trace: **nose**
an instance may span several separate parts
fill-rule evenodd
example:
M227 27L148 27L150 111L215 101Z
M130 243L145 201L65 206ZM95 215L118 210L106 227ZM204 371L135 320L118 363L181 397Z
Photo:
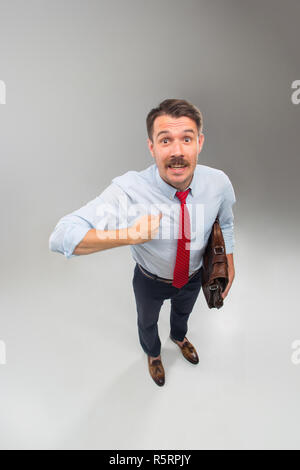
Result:
M172 153L174 157L178 157L183 156L182 148L181 143L177 141L176 143L176 140L173 144L172 149Z

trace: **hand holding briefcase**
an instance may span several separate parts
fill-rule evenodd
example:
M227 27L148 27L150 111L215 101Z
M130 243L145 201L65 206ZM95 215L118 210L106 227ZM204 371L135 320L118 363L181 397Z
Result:
M211 233L203 256L202 288L209 308L219 308L223 306L223 299L221 294L226 288L229 281L228 272L228 265L224 240L218 217L217 217L212 227Z

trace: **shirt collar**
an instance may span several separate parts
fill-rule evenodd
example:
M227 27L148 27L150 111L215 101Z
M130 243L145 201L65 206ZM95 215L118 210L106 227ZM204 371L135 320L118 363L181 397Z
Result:
M160 189L164 195L170 199L174 200L176 193L178 190L164 181L161 177L159 173L159 171L157 166L155 163L155 176L157 184ZM195 176L195 170L193 176L191 183L186 189L191 188L190 194L194 197L196 192L196 186L195 188L196 183Z

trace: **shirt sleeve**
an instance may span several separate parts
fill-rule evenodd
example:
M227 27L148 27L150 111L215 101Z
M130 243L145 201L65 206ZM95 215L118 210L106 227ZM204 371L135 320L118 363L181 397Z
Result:
M218 212L220 226L222 231L227 255L233 253L235 245L234 226L234 216L232 208L236 201L235 193L232 185L227 175L224 172L225 178L225 185L223 195L223 199Z
M64 254L67 259L80 255L72 254L75 248L85 236L88 231L92 229L107 230L115 230L127 227L128 221L128 197L124 191L116 183L111 183L100 195L82 207L62 217L58 222L50 236L49 241L49 249L54 252Z

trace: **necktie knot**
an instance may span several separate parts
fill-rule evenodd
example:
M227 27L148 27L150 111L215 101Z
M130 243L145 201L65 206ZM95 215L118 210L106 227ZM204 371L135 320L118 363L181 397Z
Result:
M176 195L179 199L181 203L185 203L187 196L190 190L190 188L189 188L185 191L178 191L177 190Z

